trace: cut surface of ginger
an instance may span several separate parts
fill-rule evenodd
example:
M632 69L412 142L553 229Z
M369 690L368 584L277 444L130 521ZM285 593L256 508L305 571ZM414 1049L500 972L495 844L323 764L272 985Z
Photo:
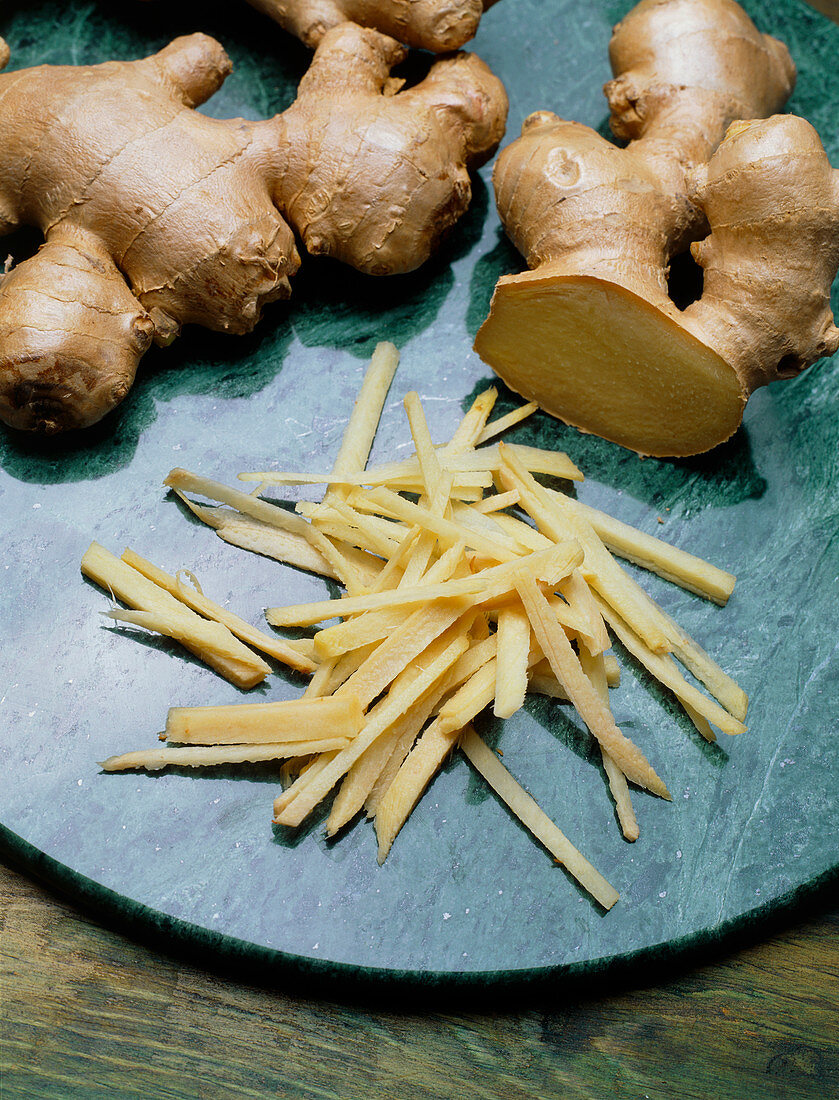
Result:
M623 287L587 276L566 276L526 273L501 279L494 294L490 314L477 334L475 349L511 388L568 424L650 456L685 456L702 452L728 439L740 424L745 401L736 374L722 358L657 307Z

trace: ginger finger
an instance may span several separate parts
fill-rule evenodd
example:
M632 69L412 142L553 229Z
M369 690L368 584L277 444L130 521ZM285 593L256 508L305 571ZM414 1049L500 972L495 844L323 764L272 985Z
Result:
M249 0L252 6L263 12L309 46L314 47L320 42L326 30L346 21L377 29L407 45L437 53L447 53L461 47L475 35L482 13L496 0L400 0L384 3L380 0L268 0Z
M60 227L51 232L42 248L30 259L14 268L0 280L0 418L14 428L35 429L45 434L85 427L103 417L124 399L132 385L140 359L152 343L156 325L132 292L108 253L93 235Z
M287 163L277 185L276 202L311 254L326 254L374 275L406 273L421 265L469 204L471 193L468 170L479 167L496 148L503 132L507 101L500 83L475 55L460 54L435 62L424 81L395 95L387 95L390 70L406 53L393 39L345 23L326 33L299 88L296 101L283 117L289 133ZM313 164L312 149L320 150Z

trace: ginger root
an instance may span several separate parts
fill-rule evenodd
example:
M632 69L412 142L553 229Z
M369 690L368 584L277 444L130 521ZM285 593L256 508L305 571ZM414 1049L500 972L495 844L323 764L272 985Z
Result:
M263 12L310 47L317 46L328 29L346 20L378 30L409 46L425 49L435 53L446 53L460 48L475 36L482 14L498 0L248 0L253 7Z
M334 256L369 274L392 274L416 269L466 209L471 197L469 172L492 155L503 133L507 103L502 85L474 54L458 54L436 61L421 84L396 92L389 71L406 53L396 41L372 30L345 23L325 33L289 110L265 121L216 120L193 110L217 90L232 68L220 44L202 33L183 37L146 59L81 67L42 66L0 76L0 236L24 224L40 228L46 240L39 251L0 279L0 418L13 427L50 433L92 425L125 397L139 361L152 342L168 344L186 322L236 334L252 330L265 304L288 296L299 261L294 232L311 252Z
M524 255L531 271L499 279L488 317L477 335L475 350L514 389L564 421L647 455L676 456L703 452L726 440L738 428L750 392L772 380L790 377L839 348L839 335L830 310L830 287L839 265L839 172L832 169L816 132L803 118L778 115L794 87L795 69L785 45L759 32L734 0L643 0L615 28L609 52L615 78L605 86L614 134L630 143L620 150L589 128L543 111L526 118L521 137L501 152L493 174L498 208L509 236ZM705 273L702 297L680 312L668 294L669 262L688 248Z

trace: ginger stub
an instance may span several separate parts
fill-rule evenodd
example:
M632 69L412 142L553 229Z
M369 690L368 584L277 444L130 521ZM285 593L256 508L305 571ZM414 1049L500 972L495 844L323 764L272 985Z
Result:
M839 172L832 169L816 131L802 118L779 115L794 86L795 69L785 45L758 30L734 0L643 0L615 28L609 52L615 78L605 86L614 134L630 143L621 150L587 127L542 110L526 118L520 137L500 153L493 176L501 222L532 270L498 280L489 315L476 337L475 350L515 390L568 423L647 455L677 456L703 452L728 439L739 426L748 397L759 385L793 376L839 347L839 334L830 311L830 288L839 266ZM688 250L705 273L702 297L680 311L669 297L668 280L671 259Z

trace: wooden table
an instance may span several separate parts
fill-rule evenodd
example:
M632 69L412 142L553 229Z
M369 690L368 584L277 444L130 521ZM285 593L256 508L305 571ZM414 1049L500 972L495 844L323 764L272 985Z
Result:
M626 982L515 994L481 995L478 1005L439 992L419 1001L415 993L375 997L263 985L252 976L200 966L168 946L136 941L104 925L9 866L0 866L0 1100L119 1100L124 1097L169 1100L282 1097L291 1100L405 1100L601 1098L755 1100L839 1097L839 891L834 883L789 917L747 935L750 945L655 970ZM812 0L813 6L839 22L839 0Z
M812 7L838 22L839 22L839 0L809 0Z
M792 919L748 936L755 943L691 966L688 962L645 974L645 982L500 995L490 1009L486 992L476 1005L439 992L423 999L406 992L388 998L271 987L250 976L202 967L164 946L137 942L87 916L21 874L0 865L0 911L2 915L2 1061L1 1100L119 1100L124 1097L175 1100L281 1097L290 1100L444 1100L503 1097L507 1100L616 1097L691 1100L791 1100L839 1097L839 900L836 888L821 893Z

